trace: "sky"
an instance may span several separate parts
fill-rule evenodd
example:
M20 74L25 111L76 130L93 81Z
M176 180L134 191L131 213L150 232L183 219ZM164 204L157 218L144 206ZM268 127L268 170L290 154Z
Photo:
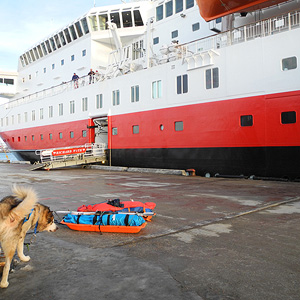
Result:
M17 71L18 61L19 56L39 41L41 40L80 17L90 10L94 5L99 6L118 4L122 2L121 0L1 0L0 7L0 70L9 71Z

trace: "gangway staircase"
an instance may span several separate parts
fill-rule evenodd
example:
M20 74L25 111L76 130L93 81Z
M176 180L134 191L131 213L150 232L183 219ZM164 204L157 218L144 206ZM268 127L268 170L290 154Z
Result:
M47 170L68 167L81 165L82 166L98 163L99 164L104 164L107 162L106 153L106 143L94 143L92 144L87 144L80 146L50 149L40 150L36 150L36 155L40 155L40 162L36 163L31 170Z

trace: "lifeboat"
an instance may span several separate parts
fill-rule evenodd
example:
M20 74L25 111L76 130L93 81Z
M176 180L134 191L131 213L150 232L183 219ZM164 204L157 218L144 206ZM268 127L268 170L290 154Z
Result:
M234 1L226 0L197 0L197 2L201 15L206 21L210 21L230 14L235 13L246 13L260 9L272 6L287 1L285 0L238 0Z

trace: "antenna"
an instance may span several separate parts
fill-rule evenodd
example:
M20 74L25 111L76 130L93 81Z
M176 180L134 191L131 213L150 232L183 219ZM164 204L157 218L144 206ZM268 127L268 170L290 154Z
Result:
M96 6L96 2L95 4L96 0L94 0L94 7Z

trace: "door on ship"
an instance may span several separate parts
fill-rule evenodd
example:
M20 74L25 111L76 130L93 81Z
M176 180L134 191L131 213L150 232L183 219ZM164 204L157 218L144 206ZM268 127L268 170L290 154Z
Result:
M93 119L95 126L95 143L105 143L105 149L107 149L108 141L108 120L106 115L105 117L101 117L94 119Z

